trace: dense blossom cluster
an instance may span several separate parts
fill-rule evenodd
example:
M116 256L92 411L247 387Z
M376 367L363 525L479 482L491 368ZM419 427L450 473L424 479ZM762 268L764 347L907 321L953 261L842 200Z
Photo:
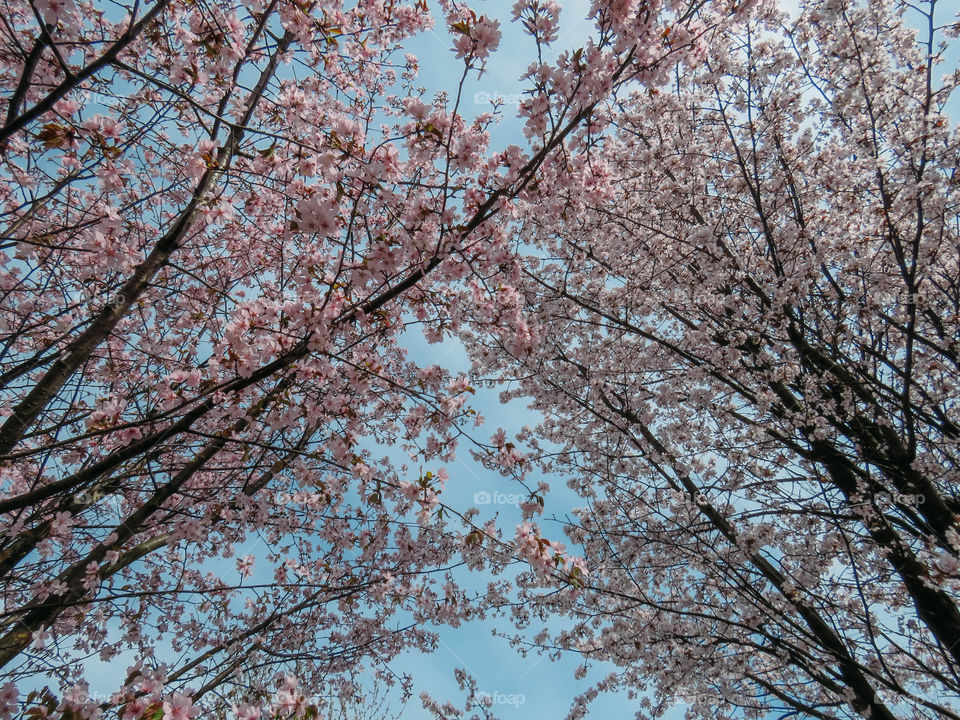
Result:
M349 678L365 660L380 668L405 648L432 648L431 622L454 623L483 610L452 582L451 567L509 562L518 552L491 522L475 527L476 511L443 513L442 489L463 428L475 423L467 379L409 361L401 335L418 324L432 341L458 331L466 318L487 324L519 355L531 352L540 338L526 319L513 235L516 200L532 196L539 178L563 173L567 142L579 143L599 129L600 108L620 87L667 77L665 67L692 53L697 29L731 14L686 1L662 8L594 5L595 32L588 45L531 66L529 100L521 108L530 146L489 149L489 113L471 121L459 111L461 85L429 98L415 88L417 63L403 43L435 22L425 1L167 0L107 4L81 0L6 3L0 11L0 86L5 114L0 131L0 663L3 669L2 714L28 710L62 717L186 718L212 712L248 718L317 712L302 699L356 692ZM438 5L465 73L480 70L501 39L498 21L458 3ZM119 663L133 654L142 664L115 697L95 700L85 681L89 663ZM556 36L558 5L533 1L514 8L539 47ZM485 449L493 462L509 473L524 465L521 453L500 437ZM412 458L406 466L378 456L376 447L399 447ZM689 23L691 40L683 47L664 38ZM551 543L552 568L575 566ZM548 570L522 538L520 556ZM276 677L297 676L289 683L270 701ZM58 687L40 692L41 674Z
M952 718L960 716L960 494L956 491L960 461L960 129L947 115L960 72L944 61L956 57L957 18L934 2L828 0L806 2L794 18L763 2L744 26L715 34L675 72L670 85L637 92L610 115L608 133L571 147L567 169L548 168L536 198L523 207L522 240L533 250L514 282L537 345L523 354L483 329L484 317L469 331L477 369L513 383L509 396L532 396L546 420L529 438L528 461L565 477L586 502L567 530L592 569L582 594L543 593L544 577L529 574L527 600L576 618L574 629L543 637L543 643L622 667L582 698L572 715L581 716L598 689L643 691L642 712L656 717L681 700L695 717ZM529 558L542 557L533 534L517 536ZM622 23L615 4L603 10Z

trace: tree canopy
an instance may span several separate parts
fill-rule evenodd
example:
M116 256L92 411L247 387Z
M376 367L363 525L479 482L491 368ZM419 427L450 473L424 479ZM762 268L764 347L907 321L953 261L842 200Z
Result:
M681 700L693 717L960 718L960 494L957 490L960 382L960 133L949 115L959 23L933 0L811 0L792 13L766 0L594 1L590 37L558 49L558 3L518 0L512 15L530 37L518 145L491 147L496 112L469 117L463 91L500 47L502 20L462 4L365 0L157 0L106 5L72 0L30 0L0 6L0 86L6 115L0 134L0 669L0 717L63 718L326 717L361 699L358 668L435 646L435 627L510 611L519 642L583 655L584 667L615 668L570 710L581 718L598 692L626 687L640 717L656 717ZM565 522L566 544L546 528L551 496L525 485L524 522L514 529L443 498L448 464L466 443L492 468L523 481L531 470L569 482L582 504ZM531 401L544 421L518 438L479 438L470 398L481 383ZM420 88L409 40L437 22L449 29L459 82L431 97ZM404 332L418 326L432 342L457 337L474 361L469 374L410 360ZM88 657L121 664L110 698L91 696L85 664ZM425 699L437 718L490 714L468 680L466 710ZM410 464L379 457L376 448L401 448ZM534 634L534 623L552 617L563 624ZM255 537L263 550L233 557Z

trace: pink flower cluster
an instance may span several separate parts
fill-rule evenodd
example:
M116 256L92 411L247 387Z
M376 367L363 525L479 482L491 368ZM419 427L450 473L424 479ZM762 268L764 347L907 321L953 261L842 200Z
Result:
M502 35L499 29L499 20L489 18L485 15L478 16L470 11L458 20L455 18L450 24L451 29L455 32L454 49L458 58L466 58L484 60L497 49Z

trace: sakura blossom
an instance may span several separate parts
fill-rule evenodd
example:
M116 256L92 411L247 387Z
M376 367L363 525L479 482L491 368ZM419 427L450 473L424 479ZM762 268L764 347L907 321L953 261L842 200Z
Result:
M197 711L194 707L190 697L175 693L167 700L163 702L162 707L163 713L162 720L189 720L197 715Z
M515 204L527 253L517 264L513 309L539 336L519 354L479 302L468 323L476 373L498 380L507 400L532 402L544 420L524 437L524 470L564 479L584 502L565 525L567 538L577 549L576 582L549 571L550 542L529 522L517 528L516 549L531 565L521 596L541 613L567 616L570 627L542 634L540 644L620 668L573 700L570 717L582 717L601 691L620 690L640 694L651 718L684 704L688 717L954 717L960 688L937 669L958 668L957 441L957 168L960 133L947 107L957 84L947 41L956 21L934 3L802 2L796 14L765 1L743 9L750 17L715 32L689 24L665 34L668 43L693 45L668 84L636 90L612 111L602 132L587 125L570 151L568 167ZM594 12L615 27L637 26L636 3L594 4ZM529 104L531 136L544 136L550 126L534 119L548 94ZM548 75L533 65L530 74L548 84ZM506 448L506 437L496 434L493 448Z
M422 680L397 671L411 655L437 652L442 634L485 622L519 648L575 659L584 693L563 699L577 718L604 692L621 690L638 699L631 712L658 718L682 702L689 717L960 717L960 506L957 465L960 329L957 174L960 138L951 110L959 20L933 0L808 0L788 9L771 0L595 0L582 10L550 0L495 4L418 0L119 0L37 0L0 6L0 595L0 718L153 720L358 717L374 681L416 698ZM484 686L457 671L467 707L423 695L424 711L445 719L534 706L528 693ZM508 429L513 401L537 416L520 431ZM441 67L421 67L423 42L443 52ZM456 368L442 350L455 344L468 360ZM479 407L488 392L502 397L502 408ZM517 100L472 107L469 97Z

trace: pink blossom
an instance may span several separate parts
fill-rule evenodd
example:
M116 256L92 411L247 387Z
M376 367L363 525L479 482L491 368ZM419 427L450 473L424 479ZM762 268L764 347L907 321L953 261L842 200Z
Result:
M465 20L453 23L452 26L457 33L454 42L457 57L468 57L483 60L498 48L501 37L498 20L482 15L473 21Z
M0 720L10 720L16 710L19 696L19 692L16 684L12 682L8 682L0 688Z
M189 696L175 693L169 699L164 701L162 706L163 710L162 720L189 720L197 715L197 710L193 705L192 699Z
M253 555L248 554L236 560L237 567L242 577L250 577L253 573L254 559Z
M403 99L403 106L406 113L414 119L420 121L424 120L428 115L431 109L429 105L425 104L420 99L412 97L408 97Z
M305 232L317 233L323 236L333 236L337 231L337 223L338 209L336 203L318 196L302 202L299 208L300 218L299 228Z
M72 518L69 512L59 511L54 513L50 526L50 531L52 536L60 538L66 537L69 534L72 523Z
M123 715L122 716L123 720L140 720L146 712L151 704L147 698L138 697L132 699L126 703Z
M35 0L35 6L47 23L55 25L68 13L77 11L73 0Z
M285 717L293 716L298 717L302 717L306 711L307 705L306 697L298 690L298 683L297 679L291 676L287 676L284 680L281 688L278 692L275 701L272 706L273 712L278 712Z
M232 711L235 716L235 720L260 720L261 716L261 709L253 704L245 704L238 705L232 705Z
M419 498L421 490L419 486L413 483L405 481L401 481L399 484L402 495L408 500L413 501Z

